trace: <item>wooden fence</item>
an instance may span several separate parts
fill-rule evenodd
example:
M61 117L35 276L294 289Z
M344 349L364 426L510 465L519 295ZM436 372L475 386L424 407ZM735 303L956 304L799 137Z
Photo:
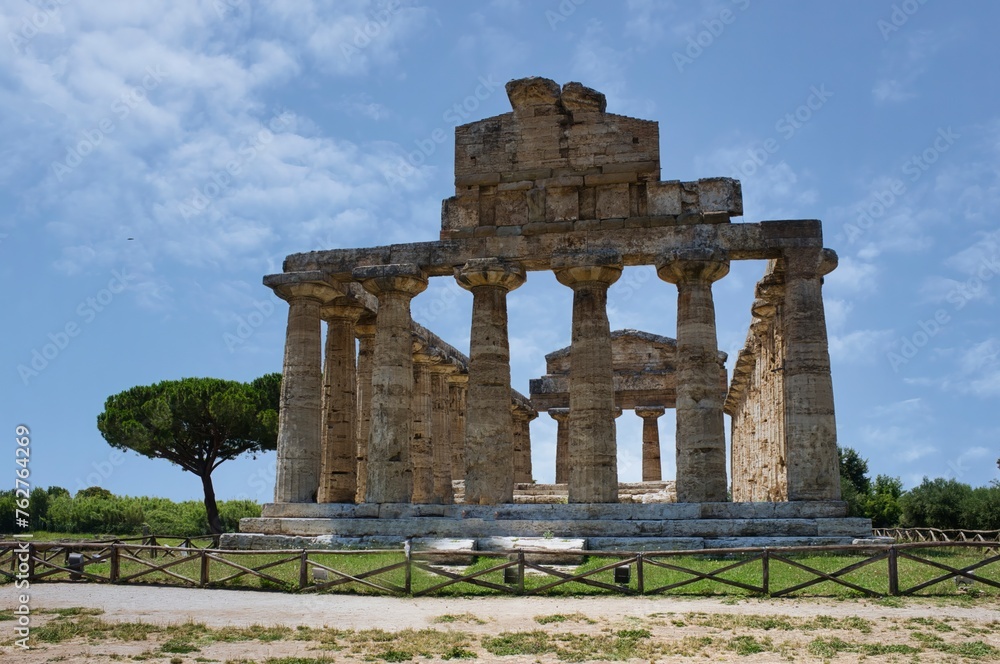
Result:
M985 531L977 530L922 528L876 528L873 532L876 537L891 537L900 542L991 542L996 543L1000 538L1000 530Z
M629 595L654 595L686 589L702 593L722 587L762 596L779 597L798 594L807 589L848 592L872 597L913 595L952 580L952 591L966 591L971 585L1000 590L1000 541L936 541L886 545L750 548L648 552L527 552L520 550L497 552L411 552L409 545L402 550L224 550L196 547L185 541L176 546L115 541L82 543L0 542L0 577L7 582L26 578L29 582L62 581L109 583L151 583L197 587L249 587L252 579L255 587L300 592L347 590L406 596L418 596L483 589L512 596L603 591ZM569 555L588 561L585 565L542 562Z

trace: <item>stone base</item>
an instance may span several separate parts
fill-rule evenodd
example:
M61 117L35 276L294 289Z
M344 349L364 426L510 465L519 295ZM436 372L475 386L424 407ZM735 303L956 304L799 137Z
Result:
M870 519L846 517L846 502L743 503L560 504L449 505L284 503L264 505L262 518L241 519L241 533L222 535L222 548L255 549L294 548L374 548L399 545L408 539L421 543L438 539L461 540L461 547L472 541L474 550L497 550L497 542L557 542L566 538L588 550L652 551L656 550L851 544L856 539L872 538Z

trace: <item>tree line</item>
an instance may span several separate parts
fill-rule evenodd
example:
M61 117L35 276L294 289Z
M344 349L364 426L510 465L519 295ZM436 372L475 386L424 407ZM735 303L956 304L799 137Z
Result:
M37 487L31 491L29 500L30 530L91 535L141 535L145 527L150 534L186 537L214 534L204 502L194 500L175 502L165 498L118 496L101 487L91 487L78 491L74 497L64 487L53 486L46 488ZM223 532L236 532L239 528L239 519L247 517L261 517L261 506L250 500L219 501L217 508L219 522ZM13 490L0 491L0 528L0 532L14 525L16 499Z
M923 478L921 484L907 491L902 490L902 482L899 478L878 474L873 482L869 477L867 460L862 458L853 448L839 448L842 497L848 503L850 516L871 517L874 527L929 527L943 529L994 530L1000 529L1000 482L994 481L987 486L975 487L951 478Z

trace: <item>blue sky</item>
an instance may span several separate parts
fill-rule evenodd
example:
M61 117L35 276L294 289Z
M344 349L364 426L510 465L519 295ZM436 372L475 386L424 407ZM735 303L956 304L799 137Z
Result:
M609 111L660 122L662 180L732 175L743 181L746 221L818 217L841 262L825 287L840 443L859 450L875 473L895 474L911 487L924 475L954 477L977 486L999 477L1000 336L996 298L1000 279L1000 93L997 80L999 6L990 2L839 2L515 0L484 2L251 2L247 0L41 0L0 0L0 268L6 324L0 353L2 416L13 484L14 428L23 422L32 428L31 478L35 485L103 486L117 493L201 498L199 480L167 463L113 452L94 426L107 396L134 385L194 375L246 380L281 368L286 306L260 284L292 252L437 239L441 199L452 194L453 126L509 111L503 83L529 74L582 83L606 93ZM522 393L544 369L544 354L569 344L571 293L549 274L535 272L509 297L513 380ZM674 336L677 292L650 269L629 268L611 291L611 324ZM414 317L460 348L468 348L471 296L448 279L438 279L413 302ZM745 261L715 286L720 346L734 358L745 338L753 287L765 265ZM215 474L218 495L268 501L273 487L274 456L225 463ZM639 479L641 420L629 411L618 420L621 479ZM552 481L555 423L544 414L532 424L536 480ZM673 418L661 418L666 477L672 477Z

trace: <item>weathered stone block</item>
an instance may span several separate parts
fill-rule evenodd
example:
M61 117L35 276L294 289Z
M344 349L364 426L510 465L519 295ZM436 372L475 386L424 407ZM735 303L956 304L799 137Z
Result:
M528 204L526 190L498 190L496 196L495 225L499 227L504 226L521 226L528 223Z
M648 213L652 216L675 216L681 214L682 210L681 197L681 187L678 181L652 182L646 184L648 207Z
M500 174L487 172L485 173L476 173L456 176L455 181L456 187L464 187L478 185L497 185L500 181Z
M442 230L455 230L473 228L479 225L479 205L478 192L474 194L466 194L444 199L442 203Z
M623 218L628 216L630 206L629 187L627 183L596 186L596 215L597 219Z
M546 190L539 188L528 190L526 199L527 205L528 222L544 222L546 219Z
M733 216L742 216L743 208L741 187L739 181L731 178L707 178L698 180L697 184L699 209L706 212L715 212L720 211L727 212Z
M631 183L638 181L638 174L634 172L618 172L614 173L606 173L584 176L584 182L586 186L595 186L608 184Z
M576 187L546 188L545 205L545 221L574 221L579 218L579 195Z

